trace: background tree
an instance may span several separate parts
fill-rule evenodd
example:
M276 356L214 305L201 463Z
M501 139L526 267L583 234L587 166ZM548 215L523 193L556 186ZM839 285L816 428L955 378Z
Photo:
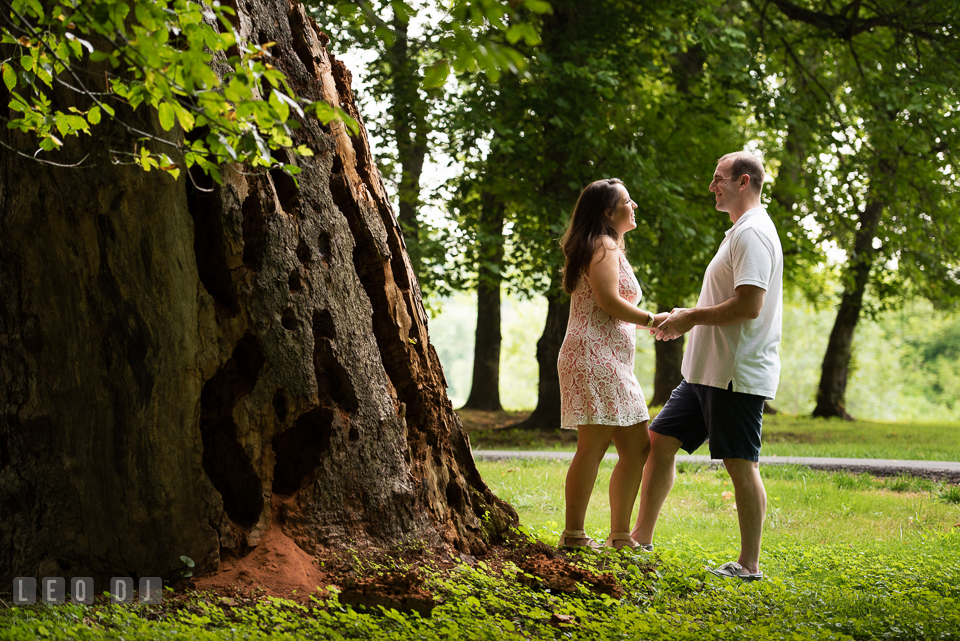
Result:
M17 576L177 576L183 554L196 560L201 572L216 569L221 558L287 536L310 554L321 547L385 545L410 539L477 553L516 519L512 510L489 492L475 469L460 422L446 397L440 364L428 338L419 288L363 127L352 136L339 120L327 125L301 112L300 101L362 122L350 88L350 72L325 51L325 37L299 4L285 0L241 0L218 15L189 2L101 2L4 4L4 103L23 116L0 134L0 334L0 581ZM83 113L94 137L60 139L58 118ZM39 143L60 153L43 164L25 163ZM118 152L137 148L138 164L114 162ZM210 119L189 132L187 111ZM61 67L44 67L51 49L65 60ZM249 161L213 164L210 153ZM61 125L83 134L87 128L72 120ZM166 153L164 173L149 161ZM32 114L51 113L53 129ZM101 121L91 124L93 106L101 107ZM269 115L280 133L262 129ZM242 83L239 66L255 72Z
M931 2L906 13L891 3L881 2L812 6L780 0L752 5L767 29L770 59L780 66L786 86L778 87L771 99L788 106L780 129L789 131L789 139L806 141L797 147L809 150L801 163L811 186L804 208L820 229L820 241L832 241L847 252L837 316L824 359L814 416L849 416L844 406L853 337L859 318L920 295L946 307L955 306L960 290L956 269L960 262L960 244L952 231L959 223L955 179L956 115L958 108L957 84L960 48L953 32L958 10L953 2Z
M741 106L758 84L752 71L753 61L742 19L722 4L680 6L660 16L658 52L660 74L649 79L642 107L638 106L635 126L643 133L643 146L637 151L645 156L638 186L644 218L641 228L626 238L632 247L643 245L649 259L637 265L645 291L653 294L657 312L695 305L704 272L730 222L726 215L716 211L713 195L707 190L718 158L729 151L742 149L747 142L749 113ZM663 405L680 382L684 340L655 341L655 376L650 405Z

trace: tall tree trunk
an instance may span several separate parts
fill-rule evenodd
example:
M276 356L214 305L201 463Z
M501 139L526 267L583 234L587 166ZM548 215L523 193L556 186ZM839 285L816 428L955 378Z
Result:
M556 285L547 296L548 308L544 331L537 343L536 357L539 369L538 402L536 407L529 417L515 426L524 429L546 431L560 429L561 413L560 383L557 365L560 351L566 332L570 311L570 298Z
M660 406L665 404L672 392L683 379L681 371L685 341L685 335L679 339L671 341L654 341L655 369L653 396L649 405ZM678 92L686 96L691 96L691 86L702 76L707 56L702 44L695 44L682 51L678 51L668 58L671 67L672 75L676 82ZM672 242L660 226L658 242L660 247ZM674 307L658 304L657 313L670 312ZM663 279L665 275L661 274L659 278Z
M428 147L426 114L427 106L420 94L419 64L407 34L408 23L395 17L393 21L395 40L390 50L392 90L390 111L397 147L397 155L401 173L398 188L398 216L406 245L415 273L419 274L421 265L420 227L418 217L421 202L420 193L420 181Z
M560 430L561 406L559 378L557 367L559 352L564 339L569 318L570 298L563 290L560 278L551 278L550 288L546 294L548 309L543 333L537 343L536 357L539 369L537 406L528 418L516 426L532 430ZM552 215L557 222L554 228L561 227L563 219L572 212L580 192L581 170L569 153L569 130L557 125L552 117L552 109L562 118L571 117L562 101L549 100L543 107L544 166L548 169L539 188L539 196L544 205L544 219L549 220ZM553 5L553 12L543 17L541 33L543 41L540 51L554 59L554 65L569 62L576 64L577 60L570 60L569 40L576 36L575 29L578 22L578 11L588 11L583 6L573 2L558 2ZM558 275L563 262L562 253L557 249L555 269Z
M277 530L310 554L322 548L388 545L408 539L476 553L517 519L514 512L487 489L474 465L466 435L448 399L439 360L429 340L420 291L364 131L351 137L340 123L327 127L306 118L293 137L314 150L316 156L285 159L300 166L299 187L283 173L224 165L222 187L195 175L209 191L196 190L188 180L111 163L108 149L133 145L122 128L105 120L83 150L75 138L62 153L63 163L89 155L95 168L75 170L24 162L5 148L0 151L0 582L8 586L13 576L93 576L99 583L112 576L176 576L184 554L195 560L201 572L216 570L224 553L244 554ZM326 39L298 4L285 0L237 0L238 30L245 41L276 42L271 63L285 72L298 95L339 105L360 121L350 87L350 72L324 49ZM162 134L155 114L145 108L117 113L141 129ZM6 146L32 151L36 142L5 128L0 133Z
M488 192L484 192L482 197L478 235L478 272L477 299L478 303L473 372L471 391L464 408L496 411L502 409L499 392L499 381L501 346L501 297L502 267L504 251L503 245L504 205Z
M679 385L683 378L681 371L684 350L685 336L678 339L669 341L654 341L655 355L656 360L653 397L649 403L653 406L661 406L665 404L674 389ZM672 307L658 305L657 313L671 312Z
M855 249L848 263L846 283L823 361L817 396L817 402L813 412L813 417L841 417L848 420L853 420L845 407L845 394L848 378L852 344L872 266L877 251L873 246L873 241L878 229L884 203L870 199L859 219L859 226L855 239Z

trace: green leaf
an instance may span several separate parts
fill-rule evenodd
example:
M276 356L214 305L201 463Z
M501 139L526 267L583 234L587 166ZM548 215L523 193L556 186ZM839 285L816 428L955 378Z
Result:
M176 115L181 127L185 132L189 132L193 129L195 121L194 115L187 109L178 103L172 103L172 107L175 111Z
M158 108L159 121L161 126L165 131L170 131L176 122L175 111L172 105L167 102L161 102Z
M17 80L16 73L10 64L4 63L2 67L2 72L3 80L8 90L12 91L16 86Z
M90 123L95 125L99 123L101 119L101 111L99 107L95 106L88 111L87 118Z
M278 91L274 90L270 94L268 101L271 106L273 106L277 114L281 121L286 121L289 116L289 107L287 103L281 100L278 96Z
M553 13L551 5L547 2L543 0L524 0L524 6L533 13L542 14L551 14Z
M437 88L442 86L446 80L449 74L449 66L447 60L444 58L427 67L424 77L423 84L424 88L429 89Z

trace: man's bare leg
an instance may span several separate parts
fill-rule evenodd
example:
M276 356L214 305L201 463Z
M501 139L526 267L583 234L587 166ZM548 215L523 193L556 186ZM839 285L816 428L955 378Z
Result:
M642 544L652 544L654 530L662 507L674 483L675 477L675 457L683 442L673 437L650 432L650 452L644 469L639 510L637 521L631 533L632 538Z
M766 510L766 498L765 489L759 471L758 463L742 459L729 458L722 460L733 482L741 537L741 548L738 562L747 573L758 573L763 524Z

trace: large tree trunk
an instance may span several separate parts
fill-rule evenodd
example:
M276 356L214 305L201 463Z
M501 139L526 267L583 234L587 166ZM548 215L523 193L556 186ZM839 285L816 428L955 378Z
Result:
M557 365L560 351L565 335L569 318L570 298L556 286L547 296L548 308L544 331L537 343L536 357L539 369L538 398L537 406L528 418L515 426L519 428L544 431L560 429L561 415L560 383Z
M222 187L195 175L209 193L192 187L189 180L110 163L107 147L132 147L122 128L104 121L86 150L74 143L57 161L70 162L90 153L93 169L67 169L25 162L4 148L0 156L0 585L17 576L176 576L184 554L197 561L200 571L216 570L224 553L244 554L278 528L308 553L339 546L382 546L406 540L476 552L517 518L513 511L490 492L476 470L465 433L448 400L440 364L429 338L417 283L364 130L352 138L339 122L328 128L307 119L295 133L295 144L308 144L317 155L287 159L300 167L299 187L283 173L224 166ZM287 0L238 0L237 28L247 41L274 42L272 64L285 72L298 95L338 104L358 119L347 69L324 50L325 39L300 6ZM145 130L162 133L154 115L143 108L123 116ZM4 127L3 143L31 152L36 143Z
M848 378L852 344L874 258L877 252L873 245L873 240L878 229L883 203L870 199L859 219L859 227L856 233L854 252L849 261L846 283L822 365L822 371L817 394L817 402L813 412L813 417L841 417L848 420L853 420L845 407L845 394Z
M502 336L501 331L501 294L500 289L502 280L504 205L488 192L484 192L481 204L480 219L478 234L478 250L477 323L475 335L474 364L471 391L464 408L495 411L502 410L499 392L499 374Z
M672 392L680 383L683 379L681 369L684 351L685 336L678 339L669 341L654 341L655 361L654 393L649 405L656 406L661 406L665 404ZM658 305L657 313L670 312L672 308L662 305Z

